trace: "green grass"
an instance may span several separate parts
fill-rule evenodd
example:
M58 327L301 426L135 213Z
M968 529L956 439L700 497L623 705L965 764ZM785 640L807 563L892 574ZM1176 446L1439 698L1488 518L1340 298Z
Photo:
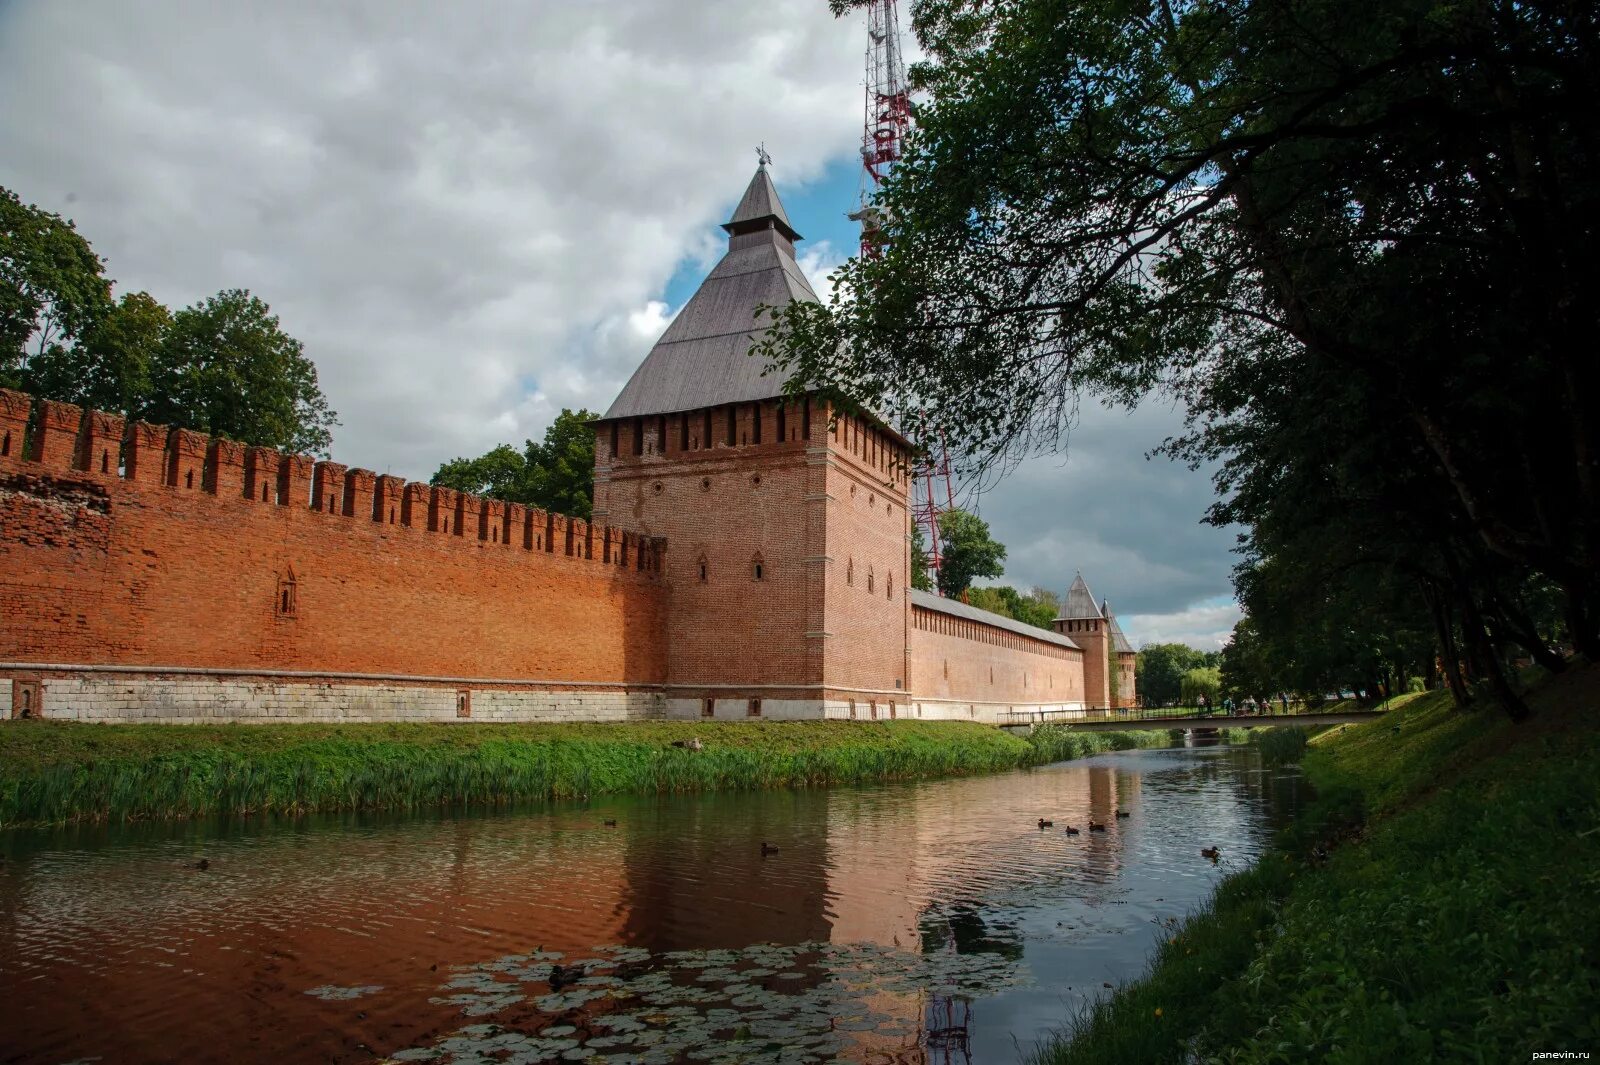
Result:
M1127 986L1080 1015L1039 1060L1053 1063L1206 1061L1228 1065L1275 1062L1528 1061L1536 1050L1600 1050L1600 784L1600 667L1585 667L1545 683L1530 696L1536 719L1519 727L1493 709L1457 712L1442 692L1415 697L1385 719L1333 729L1310 740L1302 762L1319 798L1262 863L1225 881L1210 904L1162 943L1144 980Z
M1165 733L1074 733L1042 728L1024 740L985 725L961 722L664 722L621 724L108 725L37 721L0 726L0 827L227 814L281 813L499 803L617 793L660 793L818 786L992 772L1130 747L1165 744ZM673 740L701 739L701 752L672 747Z

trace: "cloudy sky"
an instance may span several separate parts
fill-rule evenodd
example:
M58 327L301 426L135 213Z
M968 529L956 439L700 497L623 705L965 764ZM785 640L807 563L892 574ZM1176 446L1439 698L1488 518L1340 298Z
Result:
M764 141L816 287L855 242L846 214L856 197L864 26L830 17L824 0L541 0L494 3L55 3L0 0L0 182L26 200L75 219L123 290L145 289L174 308L232 286L264 297L318 365L323 388L342 420L333 449L339 461L423 479L443 460L538 435L563 406L603 410L724 245L720 229L754 168L754 146ZM981 499L980 510L1010 551L1006 580L1063 588L1080 568L1097 594L1110 599L1134 642L1176 639L1215 647L1237 617L1228 580L1232 534L1197 524L1211 495L1206 477L1145 454L1179 424L1170 409L1086 412L1065 456L1033 460Z

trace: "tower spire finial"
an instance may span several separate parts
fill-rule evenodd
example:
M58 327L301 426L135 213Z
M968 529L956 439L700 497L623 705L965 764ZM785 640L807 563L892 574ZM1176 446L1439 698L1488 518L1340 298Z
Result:
M771 157L764 147L764 141L755 149L758 155L758 169L764 170L772 161Z

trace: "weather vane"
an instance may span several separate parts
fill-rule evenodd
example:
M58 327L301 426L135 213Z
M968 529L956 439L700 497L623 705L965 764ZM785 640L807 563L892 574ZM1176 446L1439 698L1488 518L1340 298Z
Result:
M764 141L756 149L758 155L759 167L764 170L772 161L771 157L764 148Z

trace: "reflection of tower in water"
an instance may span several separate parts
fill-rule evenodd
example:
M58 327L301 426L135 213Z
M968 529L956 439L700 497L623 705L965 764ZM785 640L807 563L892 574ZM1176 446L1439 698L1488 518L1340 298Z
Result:
M967 1065L971 1064L970 1037L971 1005L966 999L934 991L930 991L923 1013L923 1043L927 1051L926 1061L931 1065L952 1065L957 1062ZM938 948L950 954L958 951L958 943L954 924L947 915L944 921L944 943ZM924 948L929 945L925 929L924 934Z

